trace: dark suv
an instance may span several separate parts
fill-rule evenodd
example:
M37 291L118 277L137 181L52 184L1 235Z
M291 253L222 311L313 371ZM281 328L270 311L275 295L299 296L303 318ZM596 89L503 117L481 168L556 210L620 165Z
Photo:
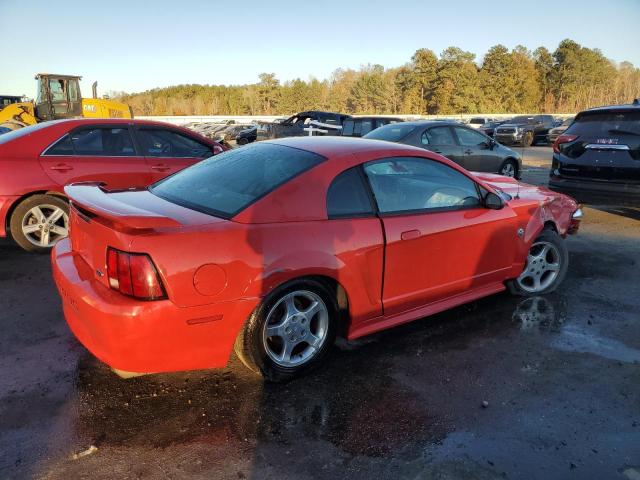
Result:
M553 158L549 184L552 189L573 194L584 199L609 201L614 197L630 197L640 202L640 99L636 99L632 104L596 108L580 112L564 133L558 137L553 146Z
M345 119L343 123L343 127L341 132L341 136L361 137L378 128L387 124L403 122L402 118L392 117L353 117Z
M538 115L528 116L524 115L515 117L512 119L495 128L493 138L499 142L505 144L518 144L524 146L534 145L539 142L546 142L547 135L550 129L555 126L555 121L552 115Z

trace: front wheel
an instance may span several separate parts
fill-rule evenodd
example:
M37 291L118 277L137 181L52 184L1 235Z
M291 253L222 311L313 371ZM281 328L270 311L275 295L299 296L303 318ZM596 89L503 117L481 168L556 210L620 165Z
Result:
M522 146L524 147L528 147L532 145L533 143L533 133L531 132L525 132L523 136L522 142Z
M34 195L26 199L15 208L10 220L10 229L11 235L15 242L25 250L42 253L48 253L53 246L68 235L69 207L66 201L58 197L50 195Z
M236 340L235 347L236 354L248 368L263 375L267 380L279 382L289 380L302 375L323 362L331 349L336 336L338 317L338 307L335 297L324 284L313 280L292 281L277 289L265 299L261 305L254 311Z
M525 267L523 271L517 279L509 281L508 286L511 292L516 295L527 296L534 296L549 293L555 290L565 277L568 267L568 252L562 238L554 230L546 229L537 237L530 248Z

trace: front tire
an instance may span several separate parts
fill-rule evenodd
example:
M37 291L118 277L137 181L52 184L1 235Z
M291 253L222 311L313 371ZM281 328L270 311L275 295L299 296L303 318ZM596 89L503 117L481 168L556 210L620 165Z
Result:
M554 231L546 228L533 242L529 252L524 270L519 277L508 282L507 286L512 294L522 296L533 296L546 294L554 291L560 284L566 275L568 267L568 252L563 239Z
M533 143L533 133L531 132L526 132L523 134L522 145L524 147L528 147L532 145Z
M48 253L54 245L68 235L69 206L66 201L56 196L39 194L29 197L20 203L11 214L10 227L11 236L18 245L26 251L42 253Z
M236 340L234 348L237 355L244 364L251 370L262 375L265 379L275 382L287 381L305 374L323 363L330 351L335 340L339 315L338 305L334 294L322 283L315 280L308 279L288 282L271 293L251 315Z

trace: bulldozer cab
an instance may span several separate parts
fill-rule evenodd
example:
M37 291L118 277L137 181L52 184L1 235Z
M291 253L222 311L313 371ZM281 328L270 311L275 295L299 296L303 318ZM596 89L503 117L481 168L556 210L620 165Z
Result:
M38 83L37 97L35 104L35 110L36 116L41 120L50 120L79 117L83 115L82 108L82 100L79 82L81 77L77 76L46 74L39 74L35 77Z

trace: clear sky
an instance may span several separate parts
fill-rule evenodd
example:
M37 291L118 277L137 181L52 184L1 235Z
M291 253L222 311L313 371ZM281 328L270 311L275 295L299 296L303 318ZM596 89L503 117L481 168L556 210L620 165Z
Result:
M501 43L510 48L520 43L531 49L542 45L553 51L561 39L570 38L585 46L601 49L606 56L616 61L628 60L640 67L640 0L508 0L406 0L335 1L331 0L243 0L205 1L183 0L107 0L97 1L57 0L0 0L0 93L35 96L34 74L40 72L83 75L83 94L89 97L91 83L98 79L100 92L119 90L130 92L183 83L222 84L255 83L260 72L274 72L280 80L315 77L326 78L338 67L356 68L363 64L378 63L387 67L398 66L408 61L416 49L426 47L439 53L451 44L472 52L480 59L490 46Z

